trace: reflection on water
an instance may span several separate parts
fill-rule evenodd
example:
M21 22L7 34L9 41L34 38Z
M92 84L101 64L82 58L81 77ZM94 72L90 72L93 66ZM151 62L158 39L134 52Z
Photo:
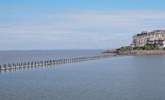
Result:
M41 68L37 69L20 71L9 73L0 73L0 97L3 100L164 100L165 98L165 56L139 56L133 57L129 57L116 57L107 59L92 61L73 64L66 65L54 66L46 68Z

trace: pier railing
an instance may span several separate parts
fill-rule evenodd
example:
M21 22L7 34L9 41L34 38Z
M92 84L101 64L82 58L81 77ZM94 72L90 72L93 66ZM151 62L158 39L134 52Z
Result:
M40 61L23 62L16 63L12 63L4 64L0 65L0 71L9 71L16 70L27 69L31 68L44 67L53 65L66 64L79 62L93 60L104 58L108 58L113 56L115 55L109 54L104 54L100 55L90 56L81 57L83 56L79 57L74 57L66 58L56 59L52 59Z

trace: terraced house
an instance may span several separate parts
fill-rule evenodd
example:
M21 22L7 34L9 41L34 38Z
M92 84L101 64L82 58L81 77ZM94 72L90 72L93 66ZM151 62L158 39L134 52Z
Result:
M143 46L149 44L149 45L153 45L157 46L161 48L161 47L165 47L165 30L153 30L155 31L147 32L142 32L139 34L134 35L133 37L133 41L132 46L139 46L137 47Z

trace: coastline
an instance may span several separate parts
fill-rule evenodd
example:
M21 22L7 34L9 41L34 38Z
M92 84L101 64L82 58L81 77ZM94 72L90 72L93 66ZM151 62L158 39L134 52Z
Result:
M133 56L137 56L150 55L165 55L165 50L129 50L125 51L116 51L116 54L119 55L124 55Z

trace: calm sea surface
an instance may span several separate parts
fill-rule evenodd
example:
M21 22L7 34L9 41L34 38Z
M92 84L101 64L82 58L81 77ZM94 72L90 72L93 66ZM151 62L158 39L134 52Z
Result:
M0 100L165 100L165 56L137 56L135 57L131 56L125 57L115 57L107 59L98 60L64 65L52 66L45 68L39 68L31 70L27 70L12 72L0 73Z

